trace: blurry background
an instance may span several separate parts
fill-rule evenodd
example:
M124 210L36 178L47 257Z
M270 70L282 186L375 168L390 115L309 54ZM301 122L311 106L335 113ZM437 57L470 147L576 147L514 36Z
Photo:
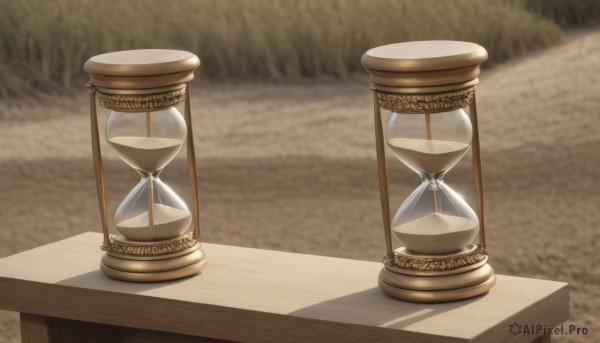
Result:
M496 273L570 282L571 292L571 323L589 329L589 337L556 337L556 342L590 342L600 340L600 280L598 192L600 105L600 0L531 0L373 1L361 0L295 1L257 0L101 1L79 0L0 0L0 258L87 231L101 231L92 165L86 80L81 64L91 56L110 51L143 48L171 48L189 50L200 56L202 63L191 92L202 208L203 241L215 243L378 261L385 252L377 178L369 80L359 63L362 53L373 46L409 40L446 39L473 41L486 47L490 56L478 87L478 103L483 160L488 248ZM103 144L109 201L112 212L137 181L137 174ZM418 184L416 175L396 161L389 161L393 212ZM447 183L473 203L469 160L465 159L446 176ZM190 199L183 153L161 176L185 198ZM18 315L0 311L0 342L19 342ZM108 112L100 110L103 122Z

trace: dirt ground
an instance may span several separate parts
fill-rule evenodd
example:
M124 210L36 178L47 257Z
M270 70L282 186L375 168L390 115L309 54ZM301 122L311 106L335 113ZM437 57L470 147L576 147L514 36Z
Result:
M378 261L385 251L376 172L371 95L366 77L353 80L280 84L210 84L199 81L192 93L202 209L203 240L207 242ZM571 324L589 328L588 337L555 337L556 342L591 342L600 340L600 268L598 230L600 225L598 182L600 135L600 64L595 62L600 52L600 31L589 31L571 36L565 44L484 71L477 94L483 159L488 250L496 273L569 282L571 291ZM81 92L69 97L23 105L0 103L0 258L87 231L100 231L91 156L86 90L82 87ZM119 159L103 144L111 212L137 181L137 175ZM390 160L392 207L396 208L418 183L418 179L401 163ZM186 170L181 156L163 172L163 179L188 198ZM462 194L472 194L468 161L463 161L445 177L447 183ZM17 314L0 311L0 342L19 342Z

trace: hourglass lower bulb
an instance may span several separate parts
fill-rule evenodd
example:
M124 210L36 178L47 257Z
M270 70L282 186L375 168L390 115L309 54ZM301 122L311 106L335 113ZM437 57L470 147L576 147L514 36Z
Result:
M111 112L106 125L106 136L109 143L123 160L140 173L142 179L119 205L114 217L117 230L128 239L143 241L164 240L179 236L187 230L192 222L192 218L190 212L185 204L174 191L159 179L159 175L165 166L176 156L183 146L186 135L185 120L176 108L171 107L164 110L152 112Z
M414 171L421 177L422 183L404 202L393 217L392 226L394 235L407 250L414 253L434 255L451 253L459 251L473 241L478 234L479 226L477 215L460 196L444 183L443 177L466 153L470 146L472 131L470 120L462 108L451 112L416 114L408 114L392 113L386 127L386 142L397 158Z

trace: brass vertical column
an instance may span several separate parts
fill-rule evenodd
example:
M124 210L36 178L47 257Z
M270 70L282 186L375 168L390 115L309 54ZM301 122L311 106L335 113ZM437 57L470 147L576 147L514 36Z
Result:
M96 180L97 194L100 211L103 236L103 243L101 248L106 251L110 249L110 239L109 235L106 205L106 198L104 182L104 174L103 167L100 144L96 105L96 89L90 82L86 86L89 93L91 128L91 136L93 156L93 162Z
M377 99L376 90L373 88L374 108L374 121L376 145L378 170L380 194L380 200L381 204L385 238L386 242L386 259L393 261L393 255L394 255L392 246L390 214L389 205L388 182L387 168L386 161L384 141L383 127L380 108Z
M474 93L470 108L470 117L473 129L472 148L473 171L474 181L474 185L476 196L476 200L477 214L479 219L480 231L480 243L482 246L484 253L488 253L487 252L484 223L484 207L483 188L482 169L480 153L480 145L478 123L477 114L476 97Z
M188 164L188 171L192 192L192 210L194 230L194 237L197 238L200 236L199 209L199 199L197 177L197 173L195 153L194 139L192 127L190 96L190 85L188 81L186 85L186 94L184 115L187 127L187 142Z

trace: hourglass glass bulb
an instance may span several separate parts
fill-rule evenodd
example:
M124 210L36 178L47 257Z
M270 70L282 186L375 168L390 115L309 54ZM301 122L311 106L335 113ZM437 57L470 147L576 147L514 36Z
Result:
M178 236L187 230L192 222L191 214L186 205L173 190L158 178L153 176L143 178L121 203L115 214L115 225L118 231L126 237L131 239L144 241L169 239Z
M472 136L472 128L469 118L461 108L450 112L418 114L410 114L392 113L386 126L386 142L398 159L416 172L426 177L433 177L437 178L443 175L457 163L468 151Z
M394 235L408 250L421 254L443 254L458 251L471 242L477 236L479 225L476 214L462 198L443 182L442 178L466 153L470 146L472 135L471 121L461 108L450 112L411 114L392 113L386 126L386 142L398 159L421 176L422 184L409 196L396 213L392 221Z
M111 112L106 125L106 136L109 143L123 160L138 171L142 176L141 180L119 205L114 217L116 229L127 238L141 241L164 240L176 237L185 232L190 226L192 219L189 209L176 193L159 179L160 172L177 154L183 146L186 135L186 124L180 112L176 108L173 107L153 112Z
M404 201L394 216L392 222L394 236L409 250L421 254L441 254L455 252L472 242L477 235L479 227L477 215L467 203L455 192L441 180L432 179L423 181L421 185Z
M111 112L108 118L106 126L106 136L109 143L117 152L122 159L134 168L144 173L153 173L161 170L176 156L183 146L186 135L186 129L185 122L180 112L174 106L163 110L152 112Z

